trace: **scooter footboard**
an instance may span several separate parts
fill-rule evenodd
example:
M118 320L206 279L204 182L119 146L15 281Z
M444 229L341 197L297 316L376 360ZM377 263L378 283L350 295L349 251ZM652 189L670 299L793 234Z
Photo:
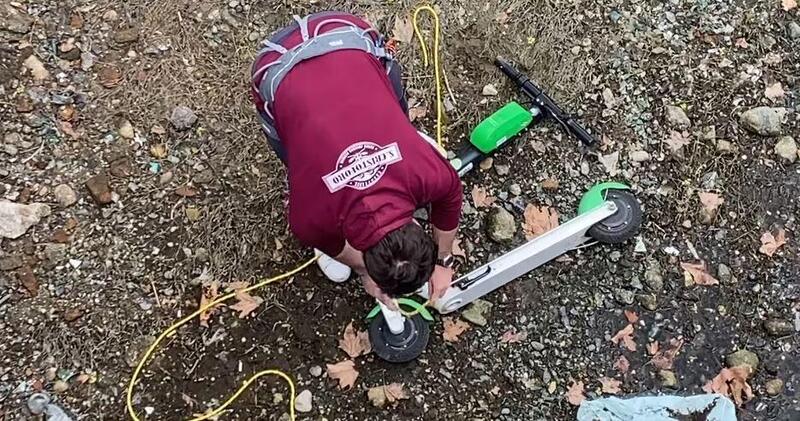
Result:
M615 213L617 209L613 202L607 201L601 206L577 217L553 229L455 280L443 297L435 301L432 306L441 314L449 313L462 307L555 258L584 243L589 239L585 234L592 226ZM419 294L428 299L427 284Z

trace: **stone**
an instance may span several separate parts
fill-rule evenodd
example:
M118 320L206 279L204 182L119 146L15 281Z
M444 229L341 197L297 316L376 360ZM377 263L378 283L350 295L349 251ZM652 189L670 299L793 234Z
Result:
M626 305L630 305L634 303L635 299L635 292L620 288L614 289L614 296L617 301L621 304Z
M650 311L654 311L658 308L657 297L653 294L641 294L637 295L637 299L642 306L646 309Z
M482 91L482 95L487 96L494 96L498 95L498 91L496 87L492 84L488 84L483 87Z
M14 155L15 157L18 153L18 149L15 145L9 144L4 144L3 147L3 152L8 155L13 157Z
M733 275L731 269L727 265L723 264L719 264L717 274L719 280L724 284L732 284L737 282L736 278Z
M95 202L99 205L105 205L111 203L113 200L113 196L108 176L104 173L101 173L89 179L85 184Z
M4 200L0 200L0 237L4 238L15 239L21 236L32 226L40 222L41 218L49 216L51 212L51 208L47 205L43 203L20 204Z
M7 3L0 7L0 29L13 33L23 35L29 32L33 23L33 19L30 15Z
M504 176L509 174L510 172L510 165L497 164L494 166L496 173L500 176Z
M487 301L481 299L477 299L470 304L467 309L462 312L461 317L470 322L476 325L482 326L486 326L487 322L486 317L488 312L493 306L493 304Z
M314 377L319 377L322 373L322 368L319 366L315 365L310 368L310 374Z
M67 245L58 243L46 243L43 252L46 260L52 265L57 265L65 260L67 256Z
M633 151L629 153L629 157L632 161L637 162L645 162L651 160L651 156L648 152L640 150L636 150L638 151Z
M784 136L779 139L774 148L774 151L777 155L791 163L795 162L798 156L798 148L795 141L792 137L788 136Z
M661 379L661 386L668 388L675 388L678 384L676 375L673 371L667 370L659 370L659 376Z
M174 108L169 119L174 128L179 131L186 130L190 129L196 122L198 118L193 110L185 106L179 106Z
M792 335L794 332L794 327L791 321L778 318L769 318L763 322L764 328L769 335L776 337L780 337Z
M313 409L312 404L312 394L310 390L306 389L298 394L295 400L295 410L302 413L308 413Z
M655 260L650 260L649 265L645 273L645 282L649 289L655 292L659 292L663 290L664 285L663 278L663 271L659 262Z
M784 383L780 378L776 378L766 382L765 386L765 390L768 395L772 396L776 396L782 393L784 387Z
M788 25L788 30L790 38L795 39L799 39L800 37L800 25L796 22L790 22Z
M516 183L510 185L508 189L511 194L515 196L519 196L522 193L520 185Z
M681 129L685 129L691 127L691 122L684 110L680 107L672 105L667 105L665 108L666 117L669 123L673 126Z
M784 108L776 108L764 106L760 106L741 113L740 120L741 125L746 129L754 133L764 136L777 136L781 134L782 128L782 120L786 111Z
M743 349L730 354L726 358L726 363L729 368L745 365L749 366L754 372L757 370L759 363L759 359L756 353Z
M61 184L56 186L54 190L54 195L56 200L62 208L66 208L76 203L78 199L76 193L69 185L65 184Z
M7 256L0 259L0 271L9 271L17 269L23 266L23 260L18 256Z
M115 32L113 38L115 42L121 44L125 44L135 42L139 39L139 29L134 27L135 28L130 28L118 30Z
M500 243L509 242L514 238L517 228L513 215L502 207L493 208L488 216L487 227L489 237L493 240Z
M148 347L157 339L151 335L142 335L133 340L125 349L125 353L124 358L127 365L132 368L137 366L141 357Z
M135 136L135 132L133 127L129 120L123 120L120 124L118 129L118 133L122 138L129 139L133 139Z
M725 140L719 139L716 142L716 148L718 152L727 153L731 153L734 151L733 144L730 142Z
M69 388L69 384L66 382L62 380L56 380L53 385L53 391L56 393L61 393L67 391Z

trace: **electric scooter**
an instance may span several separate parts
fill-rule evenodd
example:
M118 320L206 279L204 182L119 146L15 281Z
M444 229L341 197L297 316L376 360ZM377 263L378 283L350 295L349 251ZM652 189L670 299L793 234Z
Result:
M639 203L626 185L614 181L594 185L581 199L576 217L454 280L449 288L441 298L431 304L439 314L451 313L503 286L567 252L576 248L591 240L609 244L623 243L636 235L642 222L642 211ZM511 79L529 101L531 108L526 108L516 102L509 103L484 120L472 131L469 144L465 145L450 162L462 178L490 155L498 150L525 129L546 119L552 119L589 148L597 143L588 131L556 105L552 98L509 63L499 58L494 63ZM402 363L416 359L426 348L430 335L430 325L434 318L424 306L409 298L400 298L397 303L402 307L414 310L409 318L403 312L390 310L380 302L367 317L370 321L369 336L374 351L380 358L392 363ZM427 284L416 293L424 299L429 299Z

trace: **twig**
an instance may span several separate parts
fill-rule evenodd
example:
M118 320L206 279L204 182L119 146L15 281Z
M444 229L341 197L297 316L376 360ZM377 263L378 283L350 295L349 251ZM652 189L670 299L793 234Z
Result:
M697 260L701 260L693 244L687 239L686 238L686 243L689 250L692 254L696 261Z
M40 145L38 149L30 156L29 157L22 160L21 163L26 163L32 159L39 153L40 153L43 148L45 141L43 140Z
M151 286L153 291L154 297L158 307L161 307L161 304L157 290L153 281L151 281Z

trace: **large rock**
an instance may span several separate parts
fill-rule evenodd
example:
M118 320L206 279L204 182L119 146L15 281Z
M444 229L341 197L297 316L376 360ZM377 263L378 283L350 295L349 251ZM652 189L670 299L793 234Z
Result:
M176 130L187 130L191 128L196 122L198 118L197 117L193 110L185 106L179 106L174 108L170 117L170 122Z
M42 217L46 217L50 214L51 210L48 205L41 203L36 203L25 205L3 200L0 203L0 237L14 239L18 238L24 234L32 225L39 223Z
M20 10L8 4L5 4L0 7L0 29L17 34L25 34L29 32L33 21L32 17Z
M764 136L777 136L781 134L782 129L781 125L786 112L785 108L777 108L762 106L748 110L740 115L740 122L743 127L752 132Z
M768 334L775 337L780 337L792 335L795 331L794 326L792 322L788 320L777 318L770 318L764 321L764 327Z
M691 122L684 110L680 107L671 105L666 105L665 110L666 116L668 121L672 126L683 129L689 128L691 126Z
M497 242L507 242L513 239L517 229L515 220L512 214L501 207L497 207L492 210L488 217L488 221L487 225L489 238Z
M784 159L792 163L797 159L798 152L798 148L795 141L792 137L788 136L784 136L779 139L774 148L775 153Z
M757 370L759 363L759 359L756 353L743 349L728 355L726 359L726 363L729 368L746 365L752 368L753 372Z
M111 189L109 179L105 173L101 173L89 179L85 184L95 202L100 205L105 205L111 203L113 200L113 192Z

